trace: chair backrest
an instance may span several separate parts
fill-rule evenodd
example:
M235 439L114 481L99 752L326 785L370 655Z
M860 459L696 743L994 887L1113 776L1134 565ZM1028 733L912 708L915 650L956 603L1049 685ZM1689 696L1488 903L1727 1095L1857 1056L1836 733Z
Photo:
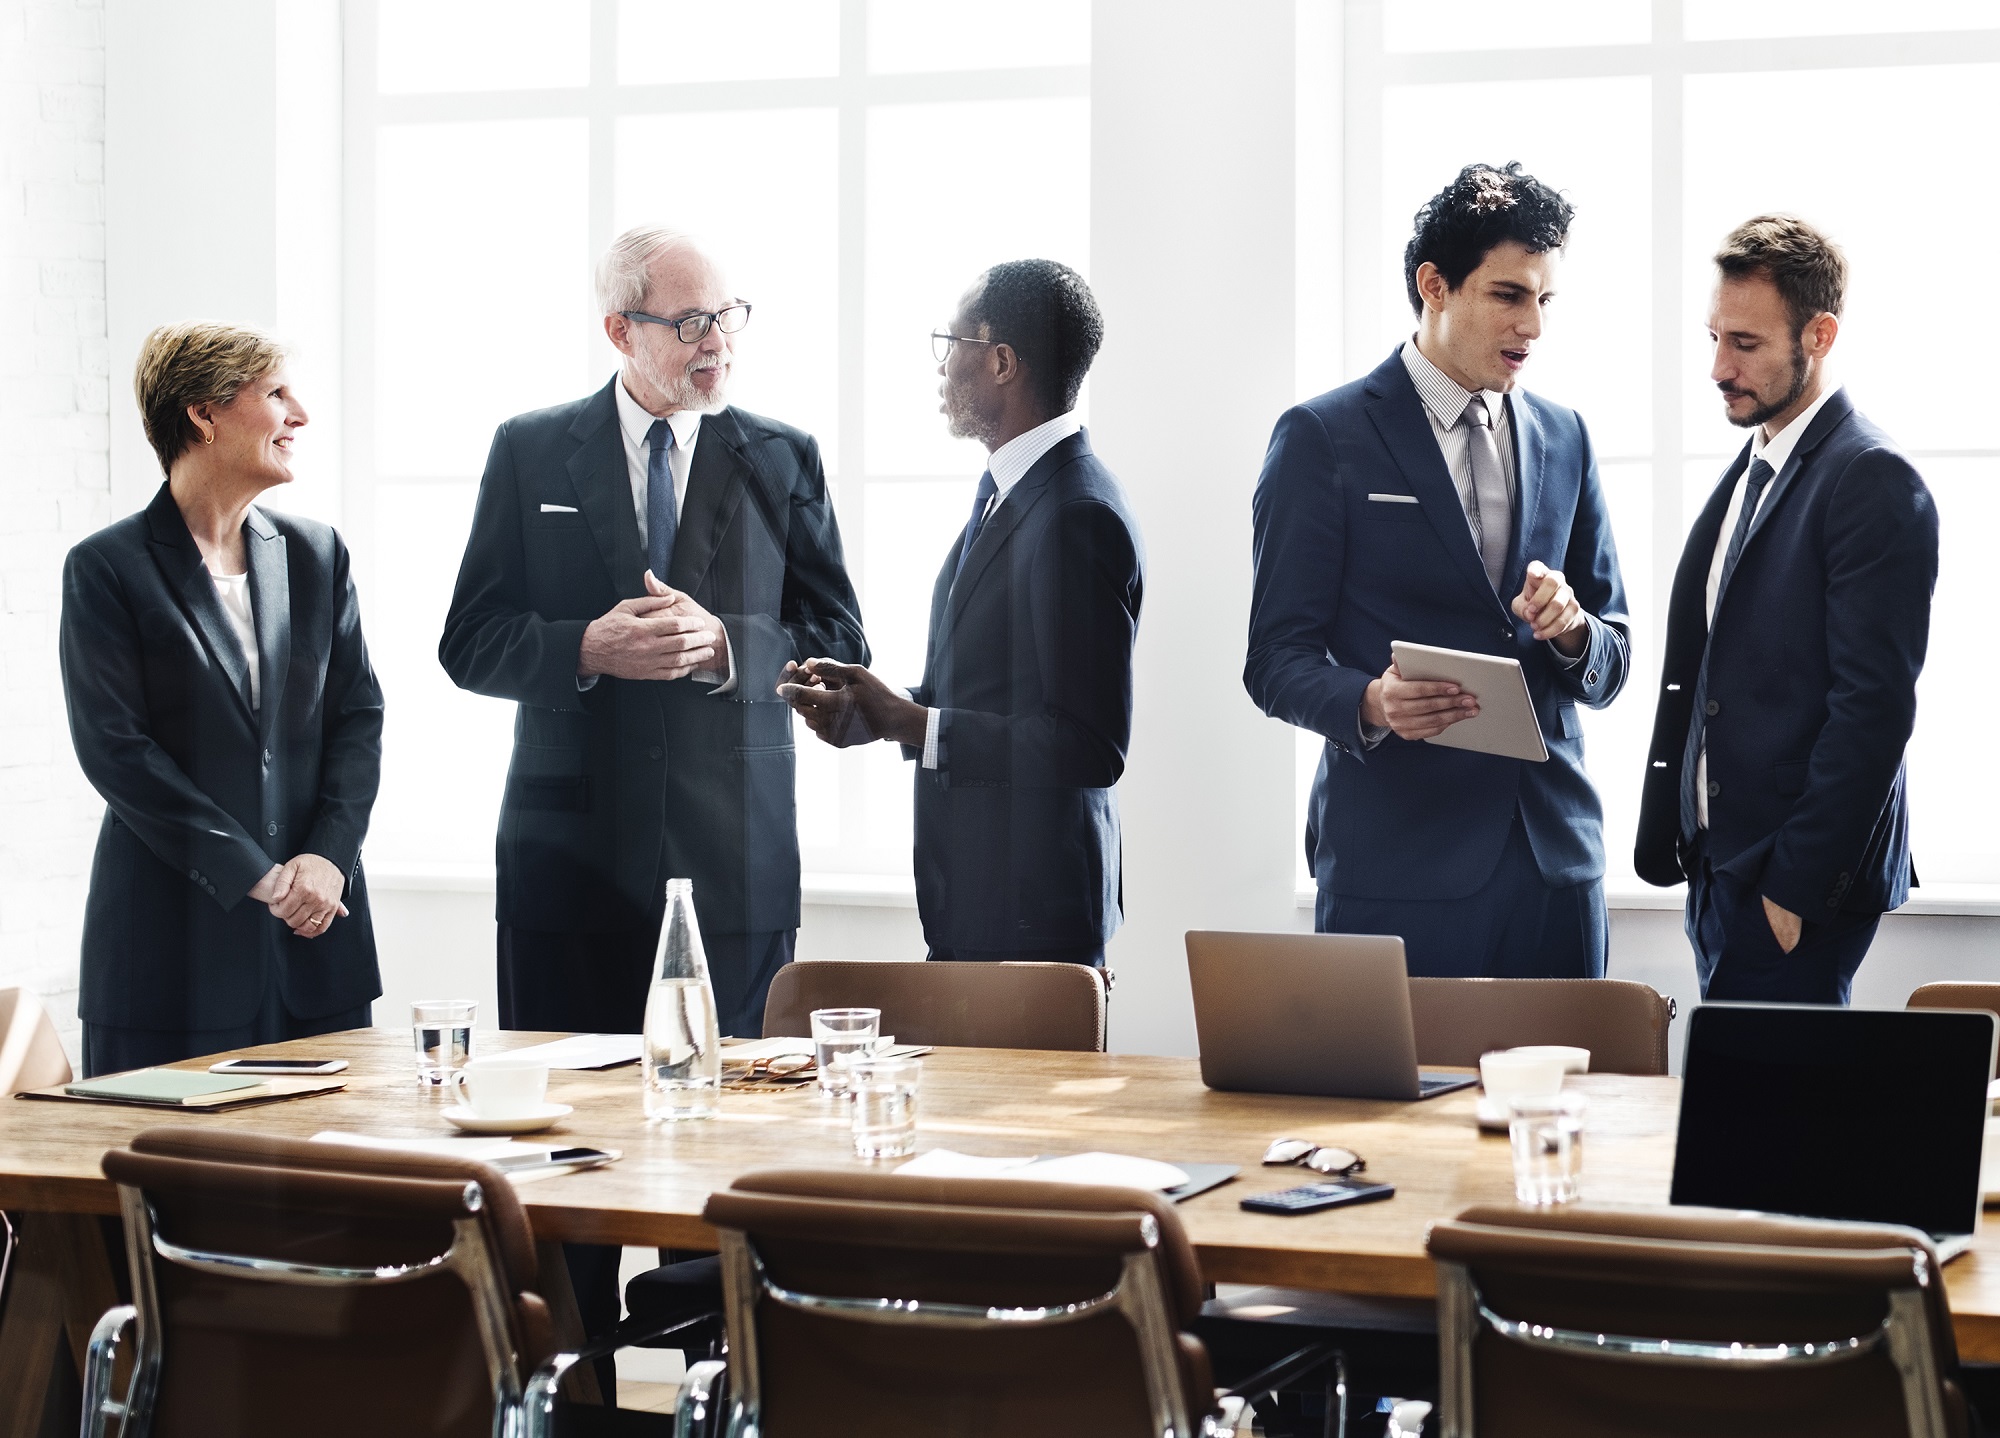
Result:
M1918 987L1908 998L1906 1008L1917 1009L1985 1010L2000 1016L2000 983L1983 982L1932 982ZM1996 1055L1996 1077L2000 1077L2000 1055Z
M1199 1266L1170 1202L1139 1190L997 1180L929 1179L839 1170L771 1170L746 1175L709 1199L704 1216L721 1234L732 1417L768 1438L934 1432L972 1438L1026 1433L1192 1437L1215 1408L1206 1351L1185 1329L1200 1311L1203 1289Z
M874 1007L882 1010L883 1031L903 1042L943 1046L1086 1051L1104 1050L1106 998L1104 974L1088 965L1043 962L877 961L823 961L796 962L780 969L769 990L762 1029L766 1036L807 1036L811 1010L832 1007Z
M1496 1049L1539 1044L1573 1045L1590 1049L1592 1071L1659 1076L1668 1073L1668 1029L1674 1013L1673 1002L1644 983L1606 979L1410 978L1409 985L1419 1064L1475 1067L1483 1053Z
M1947 1376L1957 1365L1938 1256L1923 1233L1888 1225L1825 1222L1701 1208L1618 1208L1578 1205L1547 1210L1484 1205L1432 1226L1427 1245L1438 1266L1443 1438L1624 1438L1698 1432L1706 1438L1885 1438L1964 1438L1964 1399Z
M547 1307L533 1290L536 1260L531 1230L508 1181L489 1165L245 1133L182 1127L151 1129L103 1157L103 1172L120 1187L137 1320L136 1398L150 1412L152 1437L419 1432L490 1438L496 1410L514 1406L526 1375L556 1346Z
M11 1096L22 1091L68 1083L74 1074L50 1015L35 993L24 988L0 989L0 1096Z

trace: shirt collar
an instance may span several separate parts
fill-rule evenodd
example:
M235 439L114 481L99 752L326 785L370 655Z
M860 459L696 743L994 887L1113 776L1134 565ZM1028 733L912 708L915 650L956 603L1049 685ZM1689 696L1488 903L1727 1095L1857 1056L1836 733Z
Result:
M1834 386L1826 391L1767 443L1763 442L1761 425L1753 434L1751 454L1752 461L1761 458L1771 467L1774 476L1782 471L1810 424L1824 406L1839 390L1841 386Z
M1020 434L989 454L988 470L994 479L998 495L1003 497L1050 449L1082 428L1081 420L1074 411L1070 411Z
M642 451L646 449L648 432L658 417L651 414L632 397L620 375L613 383L620 427L628 443ZM702 416L700 411L680 410L667 417L677 448L685 449L693 442L698 432Z
M1464 388L1421 353L1416 341L1414 336L1401 347L1401 357L1424 405L1441 428L1450 429L1460 421L1473 392ZM1483 391L1491 418L1497 424L1504 416L1505 396L1499 392Z

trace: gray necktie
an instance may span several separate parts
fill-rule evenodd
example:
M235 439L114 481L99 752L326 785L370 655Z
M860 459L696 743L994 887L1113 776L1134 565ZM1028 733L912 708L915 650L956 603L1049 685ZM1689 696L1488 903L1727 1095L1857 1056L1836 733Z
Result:
M1467 431L1469 456L1476 511L1468 516L1473 522L1474 540L1490 583L1498 594L1501 589L1511 537L1511 509L1506 480L1494 434L1493 421L1482 393L1476 393L1469 397L1460 422Z

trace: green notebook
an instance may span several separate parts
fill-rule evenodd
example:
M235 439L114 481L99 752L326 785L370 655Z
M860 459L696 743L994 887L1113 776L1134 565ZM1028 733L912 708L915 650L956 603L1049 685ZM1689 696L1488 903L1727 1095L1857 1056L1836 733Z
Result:
M228 1075L169 1069L146 1069L72 1083L65 1086L63 1092L73 1097L111 1099L172 1105L235 1091L253 1090L266 1086L263 1076Z

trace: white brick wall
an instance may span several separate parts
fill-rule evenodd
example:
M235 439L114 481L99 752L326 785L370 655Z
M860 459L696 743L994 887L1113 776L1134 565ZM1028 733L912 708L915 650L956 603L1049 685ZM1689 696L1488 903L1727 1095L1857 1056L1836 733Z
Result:
M26 985L40 993L57 1016L74 1057L77 947L92 844L102 805L77 770L64 716L56 649L61 565L70 545L110 520L103 199L104 51L102 0L0 0L0 782L0 987Z

